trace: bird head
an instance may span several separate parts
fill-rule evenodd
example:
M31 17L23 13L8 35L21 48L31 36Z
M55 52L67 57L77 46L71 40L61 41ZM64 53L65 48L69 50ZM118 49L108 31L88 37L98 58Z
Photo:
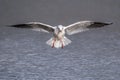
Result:
M64 27L62 25L58 25L57 27L59 31L62 31Z

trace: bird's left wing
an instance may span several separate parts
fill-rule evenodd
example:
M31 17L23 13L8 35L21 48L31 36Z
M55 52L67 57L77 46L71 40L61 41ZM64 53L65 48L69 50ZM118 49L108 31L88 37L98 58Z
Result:
M30 22L28 23L20 24L10 25L10 27L14 27L21 28L31 29L37 31L50 32L54 32L54 27L43 23L37 22Z
M97 28L104 27L102 26L113 24L111 23L105 23L101 22L87 21L79 21L81 22L77 22L73 24L66 26L65 29L67 34L70 35L74 34L85 31L95 28Z

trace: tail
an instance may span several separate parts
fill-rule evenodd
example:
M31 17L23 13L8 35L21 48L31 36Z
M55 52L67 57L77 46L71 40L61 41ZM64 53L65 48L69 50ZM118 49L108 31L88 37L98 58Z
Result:
M60 41L61 40L56 40L53 38L50 39L45 43L53 47L58 48L65 46L71 43L71 39L70 41L69 39L65 37Z

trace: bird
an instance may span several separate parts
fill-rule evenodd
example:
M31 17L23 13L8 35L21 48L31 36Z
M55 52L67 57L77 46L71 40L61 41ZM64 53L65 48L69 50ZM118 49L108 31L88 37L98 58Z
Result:
M39 22L31 22L19 24L8 25L11 27L22 28L30 29L36 31L44 32L53 34L53 37L51 38L47 41L46 40L46 44L47 44L53 48L65 48L63 47L71 43L72 41L65 36L67 33L67 35L71 35L86 31L93 29L99 28L109 25L114 24L110 22L100 22L88 20L83 20L85 21L79 21L74 23L67 26L60 25L56 26L53 26Z

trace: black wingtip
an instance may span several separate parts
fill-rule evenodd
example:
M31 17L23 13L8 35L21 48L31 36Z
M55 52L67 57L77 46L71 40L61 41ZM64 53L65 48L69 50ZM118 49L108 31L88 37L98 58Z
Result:
M17 24L13 25L5 25L8 27L17 27L26 26L23 24Z
M108 23L106 23L106 25L110 25L114 23L110 22Z
M109 25L114 24L111 22L94 22L97 24Z
M96 26L102 25L101 26L101 27L106 25L110 25L114 23L111 22L97 22L93 23L97 25Z
M30 28L32 27L26 24L16 24L14 25L8 25L6 26L11 27L22 28Z

